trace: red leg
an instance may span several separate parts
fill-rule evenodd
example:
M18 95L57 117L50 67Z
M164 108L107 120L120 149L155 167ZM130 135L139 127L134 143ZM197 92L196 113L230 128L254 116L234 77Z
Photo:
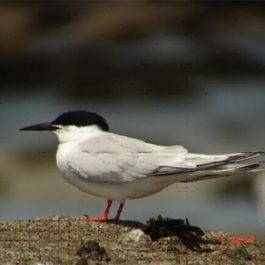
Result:
M98 222L104 222L108 221L108 215L112 204L112 200L108 199L110 200L107 200L107 205L106 209L101 217L87 217L87 221Z
M114 220L119 220L121 213L123 209L125 203L124 202L120 202L120 204L115 217Z

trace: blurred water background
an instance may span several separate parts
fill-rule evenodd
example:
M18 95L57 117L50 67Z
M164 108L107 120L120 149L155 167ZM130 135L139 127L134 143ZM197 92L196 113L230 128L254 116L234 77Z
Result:
M252 2L173 2L167 3L150 1L132 2L81 2L60 1L56 2L5 2L0 2L0 68L1 72L0 113L0 220L27 219L35 216L56 215L99 215L105 207L105 201L80 192L62 179L56 167L55 156L57 140L54 135L47 133L26 133L17 131L21 127L40 122L50 121L62 112L77 109L84 109L100 113L107 119L113 132L143 139L149 142L166 145L183 144L192 152L211 153L224 153L257 150L264 150L265 112L265 15L262 3ZM219 229L235 234L253 235L265 239L265 175L259 175L174 185L155 195L139 200L128 201L122 218L143 221L159 214L174 218L189 218L190 222L205 229Z

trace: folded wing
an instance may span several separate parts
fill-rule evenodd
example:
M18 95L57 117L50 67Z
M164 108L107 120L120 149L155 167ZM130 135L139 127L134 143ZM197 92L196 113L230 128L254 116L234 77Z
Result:
M232 173L238 170L251 170L259 165L258 163L245 165L240 163L264 153L260 152L249 152L219 155L190 154L183 146L172 146L168 147L149 144L143 141L122 136L107 133L80 143L79 147L68 162L69 169L83 179L92 182L128 182L143 178L154 177L176 176L176 182L181 181L192 181L196 179L203 179L210 178ZM183 174L188 177L183 179Z

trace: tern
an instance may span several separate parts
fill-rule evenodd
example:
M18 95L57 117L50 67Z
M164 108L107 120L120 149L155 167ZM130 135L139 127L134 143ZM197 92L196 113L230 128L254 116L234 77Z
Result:
M107 200L107 207L102 217L87 217L87 221L94 221L103 222L108 221L109 212L113 201L121 202L113 220L119 220L126 199L138 199L155 193L172 184L179 182L188 182L241 174L248 172L255 172L262 162L242 163L247 160L264 154L264 152L245 152L216 155L189 153L185 147L179 145L167 146L156 145L140 140L120 135L110 132L108 124L104 118L97 113L79 110L63 113L51 122L37 124L19 129L25 131L53 131L58 137L59 142L56 157L58 169L67 181L82 191Z

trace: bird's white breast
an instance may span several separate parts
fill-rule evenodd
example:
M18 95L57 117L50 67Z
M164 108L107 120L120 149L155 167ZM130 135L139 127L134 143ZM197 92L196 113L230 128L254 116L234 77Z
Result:
M81 177L69 168L69 160L73 154L75 149L77 148L75 143L71 142L59 144L56 157L59 170L65 179L70 183L75 186L82 191L88 193L92 195L106 199L112 199L116 201L124 201L127 199L132 199L141 198L154 193L173 183L174 182L172 176L169 179L165 177L163 179L155 177L150 177L142 179L126 182L121 183L95 182L91 182Z
M102 133L100 129L96 126L91 126L82 128L78 128L74 126L68 126L67 128L63 128L55 132L57 134L59 141L56 157L57 165L59 170L65 179L72 184L78 186L77 181L78 177L75 173L71 171L70 164L74 154L79 151L79 146L81 142L90 138L96 137Z
M76 131L75 128L69 128L69 131L63 131L58 133L59 139L59 144L56 157L58 167L60 172L67 181L83 191L98 197L119 201L123 201L127 199L134 199L143 197L152 194L173 183L175 180L174 176L160 178L147 176L130 180L125 177L125 179L118 175L117 181L113 181L115 178L112 171L112 167L107 167L102 171L102 168L98 168L98 164L104 166L105 161L100 161L101 163L97 164L93 156L93 152L89 153L91 147L95 151L95 144L98 145L103 146L102 142L94 141L95 137L102 136L106 141L109 138L102 135L106 134L96 128L86 128L83 130ZM86 144L87 152L83 152L81 151L84 141ZM116 156L115 152L112 154L105 153L109 156ZM122 174L124 170L116 172L116 174ZM92 176L93 172L97 174L96 177ZM106 168L109 168L110 172L106 172ZM101 179L98 183L95 178ZM102 181L103 177L107 181ZM106 159L104 156L100 159ZM108 146L108 142L104 143ZM119 150L118 146L115 150ZM103 176L99 173L102 172ZM74 162L74 168L72 167Z

